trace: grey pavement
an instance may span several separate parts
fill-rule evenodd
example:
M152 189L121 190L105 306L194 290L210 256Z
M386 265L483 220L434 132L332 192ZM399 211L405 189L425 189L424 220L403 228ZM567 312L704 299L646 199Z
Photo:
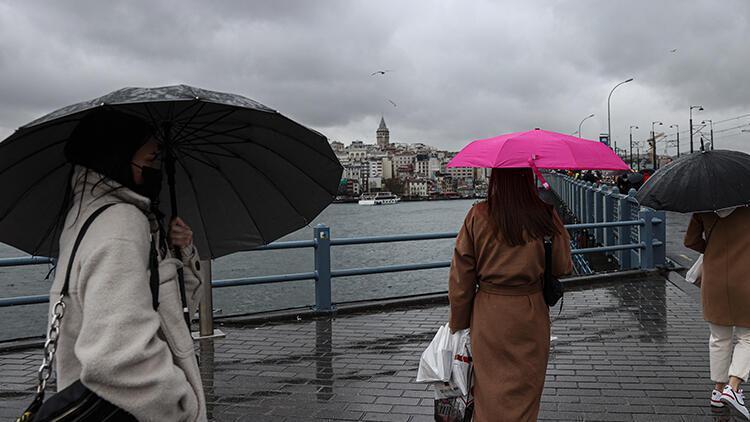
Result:
M433 400L429 385L414 383L419 356L448 315L446 304L404 307L323 319L253 325L224 323L225 339L200 343L201 368L212 421L313 421L337 420L388 421L433 421ZM691 421L732 420L730 416L712 413L707 401L712 387L708 377L708 328L702 319L693 286L656 275L573 287L566 295L563 311L553 322L553 345L542 402L541 420L580 421ZM33 395L35 373L41 353L38 349L0 353L0 421L15 417Z

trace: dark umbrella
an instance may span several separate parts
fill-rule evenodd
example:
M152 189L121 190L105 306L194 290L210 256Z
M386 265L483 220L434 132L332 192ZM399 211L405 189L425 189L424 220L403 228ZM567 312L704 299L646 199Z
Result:
M83 117L103 106L140 117L154 126L163 157L168 189L163 190L161 202L170 201L172 216L178 214L192 225L195 245L205 254L214 258L266 244L307 224L334 200L343 168L323 135L299 124L262 104L241 96L179 85L156 88L125 88L95 99L59 109L22 127L0 144L0 241L32 254L56 255L58 247L57 217L69 185L70 165L65 159L63 148L72 131Z
M687 155L669 164L656 172L648 179L637 193L636 198L641 205L660 210L667 210L685 213L696 212L707 212L750 204L750 155L741 152L724 150L714 150Z

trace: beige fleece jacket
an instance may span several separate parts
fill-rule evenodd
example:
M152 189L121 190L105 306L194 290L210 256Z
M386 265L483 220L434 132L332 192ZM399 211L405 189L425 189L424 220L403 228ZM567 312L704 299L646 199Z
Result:
M149 282L148 258L153 221L147 216L150 200L113 182L96 184L102 176L89 170L86 183L81 183L85 169L78 167L73 178L75 197L61 234L59 264L51 290L50 311L60 295L71 250L80 228L91 213L108 203L118 203L106 210L91 224L76 254L71 272L69 294L64 301L66 306L55 361L58 389L62 389L80 379L84 385L100 396L126 410L141 421L206 421L205 400L191 336L183 320L177 278L177 269L183 266L190 309L195 312L201 280L197 265L198 255L192 246L183 250L183 262L169 256L160 257L160 305L157 312L153 310Z

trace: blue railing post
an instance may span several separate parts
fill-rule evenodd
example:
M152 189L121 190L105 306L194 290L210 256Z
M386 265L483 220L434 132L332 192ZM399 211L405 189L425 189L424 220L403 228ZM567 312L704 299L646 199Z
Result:
M631 188L629 192L626 201L630 207L630 219L635 220L639 218L640 205L639 204L635 197L636 193L635 189ZM629 251L631 268L640 268L641 250L639 249L634 249ZM631 244L637 244L641 242L640 237L640 232L639 227L631 226L629 229L630 236L629 237Z
M617 199L617 188L613 188L605 193L604 204L604 222L614 222L614 212L615 202ZM615 244L614 228L610 227L604 228L605 239L604 246L614 246Z
M604 188L601 184L595 191L594 200L594 223L600 223L604 222L604 214L603 210L605 193ZM594 230L595 234L595 241L598 243L604 244L604 239L603 235L604 231L602 228L597 228Z
M589 183L586 188L585 203L586 207L585 210L585 223L594 223L594 188L595 188L593 184Z
M644 248L642 249L640 267L642 269L654 269L654 247L653 242L654 238L653 233L653 224L652 220L654 216L654 211L648 208L643 208L639 213L639 217L645 223L641 226L640 235L641 242Z
M328 312L333 311L331 287L330 231L330 228L322 224L318 224L314 229L315 271L315 304L314 309L317 311Z
M620 221L630 221L634 218L631 214L630 194L634 192L632 188L627 197L620 199L618 216ZM621 270L632 269L631 260L631 250L624 250L619 253L619 265ZM624 244L630 243L629 241L631 237L630 234L631 227L623 226L618 228L618 237L619 243Z
M654 238L653 253L654 265L658 267L666 265L666 213L663 211L655 211L653 219L652 218L653 228L652 232Z
M584 211L586 208L585 204L586 198L585 191L586 193L586 183L579 180L576 186L578 193L578 221L582 222L586 221L586 217Z

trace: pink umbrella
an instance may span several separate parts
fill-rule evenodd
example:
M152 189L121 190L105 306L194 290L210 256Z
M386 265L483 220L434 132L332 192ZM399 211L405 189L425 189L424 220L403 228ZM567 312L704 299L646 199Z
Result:
M536 129L531 131L512 133L492 138L474 141L465 147L448 163L448 167L511 168L519 168L530 167L541 177L537 168L571 170L629 170L629 166L622 161L609 147L602 143L544 130Z

